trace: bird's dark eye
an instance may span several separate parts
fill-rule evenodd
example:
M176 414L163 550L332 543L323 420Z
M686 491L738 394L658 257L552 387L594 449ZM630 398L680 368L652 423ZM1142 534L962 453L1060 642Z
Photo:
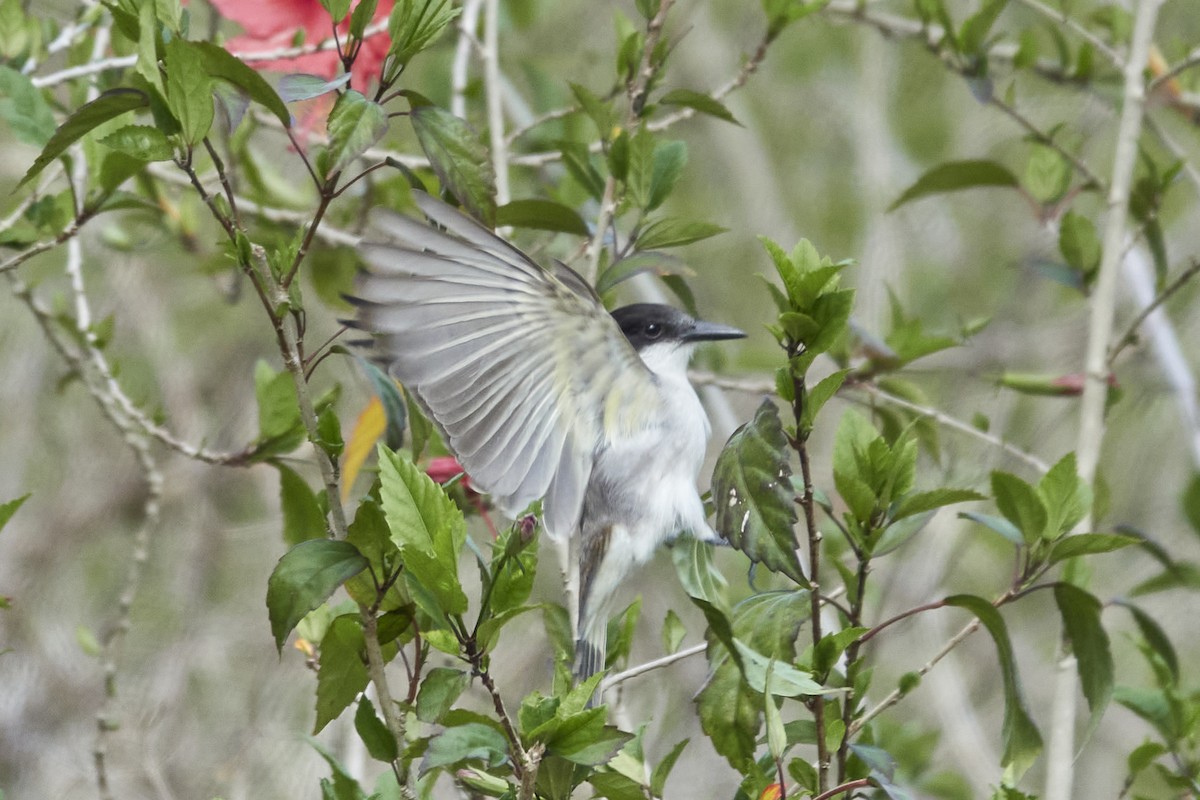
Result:
M657 338L663 333L663 328L662 324L654 322L656 323L648 323L645 327L644 332L647 337L652 339Z

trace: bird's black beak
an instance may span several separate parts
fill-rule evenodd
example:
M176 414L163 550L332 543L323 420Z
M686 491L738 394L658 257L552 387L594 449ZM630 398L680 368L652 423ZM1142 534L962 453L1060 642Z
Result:
M684 340L690 342L711 341L737 339L746 337L746 333L730 326L702 321L696 321L690 330L685 333Z

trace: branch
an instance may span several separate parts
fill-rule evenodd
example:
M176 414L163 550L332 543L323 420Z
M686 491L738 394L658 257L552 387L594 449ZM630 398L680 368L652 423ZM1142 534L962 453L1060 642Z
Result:
M502 105L502 85L499 64L498 30L499 24L499 0L485 0L484 46L483 51L486 103L491 152L496 192L495 200L498 205L507 204L511 198L509 185L507 144L504 133L504 117Z
M1116 359L1126 347L1136 341L1138 329L1149 316L1200 272L1200 259L1193 259L1190 265L1182 271L1180 275L1163 289L1152 301L1139 312L1129 324L1123 334L1116 339L1107 359L1107 366L1110 371Z
M466 118L466 103L465 94L469 79L469 61L471 50L477 42L474 32L477 27L483 0L466 0L463 5L458 27L459 32L451 69L451 93L450 110L453 115L460 118Z
M645 663L632 667L605 679L599 686L598 694L602 696L607 691L625 681L655 670L667 667L677 662L706 651L708 643L701 643Z
M1110 45L1080 23L1067 15L1065 10L1058 10L1046 5L1038 0L1019 0L1020 3L1055 23L1059 24L1089 44L1112 64L1119 69L1124 69L1125 65L1120 56Z
M847 793L859 788L865 788L871 785L871 779L867 778L863 778L847 782L833 788L814 797L813 800L830 800L838 795Z

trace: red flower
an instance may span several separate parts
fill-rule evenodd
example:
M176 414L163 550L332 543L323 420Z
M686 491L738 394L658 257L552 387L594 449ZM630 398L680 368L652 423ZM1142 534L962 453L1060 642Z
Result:
M441 485L465 472L463 468L453 456L439 456L430 459L425 469L430 478ZM473 491L470 482L469 476L464 475L459 484L469 491Z
M298 31L303 31L305 44L314 45L331 37L333 29L329 15L317 0L211 0L221 15L240 24L246 33L228 40L227 49L242 56L288 48L293 45ZM302 72L333 78L340 72L341 64L336 48L284 58L252 61L257 69L287 72ZM360 91L379 76L391 42L385 30L365 39L353 65L351 85ZM395 0L380 0L372 23L388 18ZM345 45L350 16L337 27L339 41Z

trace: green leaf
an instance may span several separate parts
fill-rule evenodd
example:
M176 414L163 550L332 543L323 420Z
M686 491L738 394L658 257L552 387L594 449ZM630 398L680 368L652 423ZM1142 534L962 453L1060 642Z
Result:
M932 195L980 187L1017 187L1020 183L1014 174L1000 163L984 160L965 160L940 164L927 171L912 185L903 192L888 208L889 212L911 201Z
M16 512L31 495L26 494L13 500L0 504L0 529L2 529Z
M720 234L728 229L716 224L673 217L667 217L655 221L646 227L637 239L638 249L647 250L662 249L689 244Z
M1092 505L1092 494L1087 484L1078 477L1074 453L1069 453L1053 466L1040 480L1037 490L1048 513L1048 520L1045 534L1051 538L1056 538L1072 529L1086 516Z
M1065 631L1076 659L1081 687L1090 709L1094 725L1103 714L1112 695L1114 675L1114 668L1108 636L1100 622L1101 604L1093 595L1069 583L1059 582L1054 585L1055 599L1062 617Z
M797 519L790 478L791 472L787 454L787 443L777 409L769 399L763 401L752 420L734 432L718 458L714 473L712 493L715 507L715 527L723 537L752 560L787 575L801 585L808 586L796 553L797 543L794 527Z
M271 463L280 473L280 500L283 517L283 537L286 544L292 546L311 539L324 538L328 532L324 513L315 494L304 479L288 466L278 462Z
M710 643L710 675L696 698L701 727L710 740L716 752L725 758L736 771L747 771L753 763L763 705L760 697L746 689L737 665L726 656L717 663L712 660Z
M80 108L59 126L15 188L19 188L39 174L68 148L82 137L100 125L126 112L147 107L150 102L146 94L138 90L121 88L107 91Z
M271 626L277 649L281 651L283 643L291 631L304 616L329 598L342 583L368 567L368 562L354 546L344 541L314 539L299 544L289 550L277 563L268 581L267 604Z
M1009 521L1001 517L975 512L959 512L958 517L976 522L998 533L1015 545L1020 546L1024 545L1024 538L1019 530Z
M330 14L331 20L334 24L339 24L343 22L349 11L352 0L320 0L321 6Z
M588 194L595 200L600 200L604 191L605 181L593 164L591 156L586 145L579 142L569 142L565 141L558 144L563 157L563 164L571 175Z
M607 800L645 800L646 796L645 790L641 783L619 772L613 771L596 771L587 777L587 781L595 791L595 797Z
M361 0L354 9L350 19L349 30L350 35L357 39L362 39L365 30L372 20L378 5L378 0Z
M1025 543L1029 545L1035 544L1045 532L1048 520L1048 512L1036 489L1018 477L1009 473L994 471L991 478L992 490L998 509L1022 534Z
M673 747L654 769L651 774L650 783L651 794L655 797L663 797L666 782L678 758L689 743L691 739L684 739Z
M165 90L159 65L158 42L160 38L158 20L156 14L156 4L152 2L143 2L137 12L138 22L137 55L135 70L160 94L165 95Z
M174 156L175 149L164 134L156 127L131 125L123 127L99 140L102 145L140 160L150 162L171 160Z
M364 660L365 642L361 620L357 614L344 614L333 619L321 641L316 693L316 713L313 734L319 733L331 721L337 718L357 697L367 686L369 678Z
M368 99L362 94L354 90L348 90L339 96L329 116L327 124L329 139L325 166L327 175L339 173L378 141L388 130L387 112L382 106Z
M850 371L849 369L842 369L830 374L811 387L806 387L806 395L799 426L802 431L810 432L814 424L816 415L833 396L839 391Z
M349 83L352 73L345 73L332 79L303 73L292 73L281 76L278 83L278 94L282 102L287 103L295 102L314 98L337 90Z
M702 542L692 537L681 537L670 549L673 562L680 581L686 593L691 597L705 601L719 608L727 608L726 591L728 585L724 576L713 564L714 546L709 543Z
M750 688L759 693L766 693L768 672L771 680L770 693L780 697L793 697L818 695L828 691L812 678L811 673L800 670L783 661L776 661L759 652L739 639L735 639L734 643L738 650L744 667L743 675Z
M466 122L435 106L421 106L412 110L410 120L421 146L443 186L478 220L489 228L495 227L496 213L494 176L488 152Z
M600 137L605 138L609 137L615 124L615 115L610 103L602 100L584 86L573 82L568 82L571 90L583 111L593 122L596 126Z
M1195 533L1200 535L1200 471L1191 477L1182 495L1181 502L1185 517Z
M662 277L676 275L694 276L694 271L690 269L683 260L671 255L656 251L642 251L618 260L602 272L596 282L596 292L602 295L635 275L649 272Z
M998 652L1004 685L1005 707L1002 736L1004 745L1003 766L1013 772L1013 780L1018 780L1036 759L1042 748L1041 737L1026 709L1014 656L1004 620L999 613L989 602L977 596L961 594L947 597L945 601L947 605L965 608L973 613L987 629L994 641Z
M195 146L209 133L214 117L212 81L204 67L204 62L199 50L193 43L173 37L166 45L165 52L167 103L172 114L181 126L181 135L188 145Z
M465 541L465 524L461 511L437 484L409 460L381 446L379 450L382 504L394 542L401 551L407 574L433 595L442 614L463 613L467 607L467 600L459 582L457 569L458 555Z
M313 739L309 739L309 743L324 759L332 770L332 781L321 779L321 787L324 800L367 800L365 794L351 775L323 745Z
M489 767L499 766L508 759L508 745L502 733L489 725L478 722L469 723L448 728L431 740L419 771L424 774L436 768L458 764L468 761L482 761Z
M29 77L7 66L0 66L0 115L8 124L15 138L22 143L40 147L46 144L55 133L55 122L51 109L41 92L35 88Z
M355 728L371 756L377 760L388 763L396 759L398 752L396 739L384 723L376 714L374 707L369 698L364 695L359 702L355 717Z
M589 234L588 226L576 211L560 203L539 199L525 199L512 201L496 209L496 226L505 226L562 232L585 236Z
M1026 189L1035 199L1044 204L1054 203L1063 198L1070 187L1073 168L1061 154L1053 148L1042 144L1034 144L1026 167L1024 184Z
M1140 544L1141 540L1136 537L1123 534L1083 533L1063 537L1055 541L1048 556L1048 564L1053 564L1070 558L1114 551L1132 545Z
M964 22L960 31L959 38L962 53L984 55L988 41L988 35L998 16L1007 4L1008 0L984 0L979 10Z
M1177 682L1180 675L1179 659L1175 649L1166 633L1158 623L1148 614L1140 608L1127 601L1121 600L1112 601L1124 607L1129 610L1138 626L1143 638L1147 644L1162 660L1171 674L1172 678Z
M250 99L260 104L275 116L285 128L290 127L292 123L291 116L281 97L259 73L224 49L210 42L197 41L188 43L199 56L205 70L209 76L226 81L245 93Z
M1098 267L1101 257L1101 245L1094 226L1091 220L1072 211L1067 211L1060 222L1058 243L1059 249L1067 263L1085 276L1090 275Z
M439 667L429 671L421 684L416 701L416 715L421 721L432 724L439 723L468 685L469 675L462 670Z
M545 742L547 754L558 756L577 764L596 766L605 763L634 736L605 723L607 707L598 707L583 710L566 716L553 718L530 732L529 737L536 741Z
M652 211L661 205L670 193L681 174L687 159L687 147L683 141L663 141L656 145L653 152L653 165L645 210Z
M986 499L983 495L971 490L950 488L940 488L934 490L907 495L899 503L891 516L893 520L899 520L912 515L919 514L953 504Z
M304 439L304 431L299 409L295 385L291 375L285 372L276 373L263 360L256 363L254 379L258 411L260 452L278 453L291 451Z
M490 568L491 590L489 600L489 610L492 615L499 615L519 607L527 601L531 593L536 575L538 550L533 540L523 543L519 525L515 525L502 532L495 542Z
M740 124L724 104L710 96L696 91L684 89L678 89L668 92L658 101L664 105L688 107L700 112L740 126Z
M665 653L670 654L677 652L686 634L686 629L675 611L669 608L662 624L662 642Z
M400 68L407 64L415 55L426 48L462 12L449 0L399 0L394 6L389 18L388 31L392 43L388 53Z

